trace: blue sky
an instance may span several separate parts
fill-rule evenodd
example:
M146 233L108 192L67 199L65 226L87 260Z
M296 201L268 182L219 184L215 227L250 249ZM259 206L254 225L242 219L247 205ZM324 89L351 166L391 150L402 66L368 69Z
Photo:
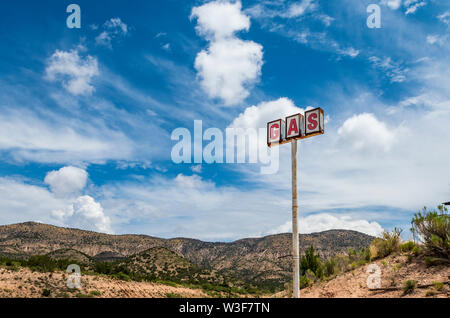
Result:
M174 164L170 153L177 142L170 138L175 128L184 127L193 132L194 120L201 120L204 128L265 128L265 122L313 107L322 107L326 115L326 134L300 142L300 231L306 233L335 228L353 229L375 235L383 229L403 228L407 238L411 215L425 205L431 207L450 199L450 106L449 55L450 5L444 1L401 0L339 1L300 0L250 1L51 1L16 1L2 4L0 24L0 224L35 221L112 233L139 233L165 237L181 236L224 241L290 231L290 150L288 144L280 147L279 172L271 175L260 174L261 164ZM68 29L66 7L73 2L81 7L81 29ZM371 4L378 4L381 10L381 28L368 28L366 8Z

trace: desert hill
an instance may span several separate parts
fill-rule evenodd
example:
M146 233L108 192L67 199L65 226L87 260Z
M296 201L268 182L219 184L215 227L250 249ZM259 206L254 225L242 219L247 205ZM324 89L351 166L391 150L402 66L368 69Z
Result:
M65 257L85 263L110 261L119 264L133 265L132 269L138 272L149 273L157 268L156 277L177 277L181 279L180 273L188 276L193 273L195 267L210 271L204 275L222 280L221 274L234 280L248 282L261 286L281 286L291 278L291 234L272 235L260 238L247 238L228 243L218 242L204 242L199 240L184 238L165 239L143 235L112 235L31 222L0 226L0 255L18 258L25 258L35 255L48 255L53 258L61 259ZM374 237L359 232L344 230L332 230L319 233L300 235L300 247L302 252L312 244L320 255L324 258L347 252L348 248L359 249L368 246ZM169 276L160 271L162 263L175 263L177 269L162 265L162 269L171 272Z

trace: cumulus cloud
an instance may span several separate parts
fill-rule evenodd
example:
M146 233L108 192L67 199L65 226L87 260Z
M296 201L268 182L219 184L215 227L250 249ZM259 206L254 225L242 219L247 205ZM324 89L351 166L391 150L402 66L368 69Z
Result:
M112 18L106 21L103 25L104 32L103 30L95 39L97 45L104 46L109 47L107 48L112 48L112 41L117 38L125 36L128 34L129 30L128 26L119 18Z
M338 230L352 230L374 236L380 236L383 231L381 225L374 221L372 222L362 219L355 219L347 215L333 215L326 213L320 213L301 218L299 220L299 233L306 234L318 232L335 229ZM292 222L289 221L268 233L273 234L291 232L292 230Z
M210 97L222 99L226 105L234 105L243 101L249 94L248 88L258 80L261 74L263 52L261 45L251 41L243 41L234 34L238 31L248 30L250 26L250 18L242 13L240 1L233 3L222 1L213 1L198 7L194 7L190 19L197 19L196 29L198 34L203 36L210 42L208 48L199 52L194 63L203 88Z
M217 40L233 36L235 32L243 30L249 31L250 25L250 18L241 12L242 6L240 1L233 3L225 1L212 1L201 6L192 8L191 19L197 18L196 31L201 35L206 37L211 40L216 39Z
M354 150L374 151L389 151L394 143L395 139L394 134L384 123L380 121L372 114L368 113L355 115L345 121L342 126L337 130L338 134L341 138L341 142L349 144Z
M64 51L56 50L54 54L49 58L45 72L46 74L46 79L50 81L60 81L65 89L73 95L91 95L95 90L91 82L94 77L99 75L98 63L97 59L89 55L83 58L79 54L79 50Z
M57 170L49 172L45 177L44 182L49 185L52 191L55 195L60 196L72 195L82 190L86 185L88 174L85 170L75 167L71 166L67 166Z
M91 196L77 196L74 192L72 197L68 196L61 197L46 188L41 186L28 184L25 180L16 180L8 178L0 178L0 209L6 213L0 213L0 224L9 224L30 221L66 226L109 233L113 233L110 219L105 213L100 203L96 202ZM72 185L62 184L57 185L64 190L80 189L83 183L82 177L79 177L79 182L72 182ZM67 177L73 181L77 178ZM66 173L69 170L65 169L62 173Z
M87 195L79 196L79 193L85 188L88 176L88 173L83 169L71 166L67 166L48 173L43 181L50 186L52 192L56 198L63 198L67 202L65 206L61 208L52 210L51 215L59 222L65 225L82 229L93 230L108 233L112 233L111 222L109 218L105 215L101 204L95 201L92 197Z
M284 118L289 115L297 113L304 113L304 109L300 108L295 105L293 101L285 97L283 97L276 100L265 102L261 102L260 104L246 108L243 113L239 114L232 122L228 127L237 128L266 128L267 122L280 118Z
M77 198L70 205L63 209L53 211L52 213L55 217L69 226L87 230L92 230L107 233L113 233L111 226L111 222L109 217L105 216L102 205L86 194Z
M53 219L50 214L51 211L65 208L66 203L63 199L57 198L54 194L44 187L27 184L21 180L17 180L2 177L0 180L0 209L3 213L0 213L0 224L9 224L30 221L39 221L47 223L52 223Z

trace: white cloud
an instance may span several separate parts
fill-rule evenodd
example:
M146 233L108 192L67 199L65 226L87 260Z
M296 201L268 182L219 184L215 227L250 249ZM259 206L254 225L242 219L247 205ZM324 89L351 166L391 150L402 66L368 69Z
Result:
M105 215L102 206L91 197L87 196L76 197L70 198L66 197L62 198L49 191L44 187L27 184L25 180L17 180L6 178L0 178L0 208L4 213L0 213L0 224L8 224L32 221L63 226L75 227L82 229L99 231L108 233L112 233L111 224L109 217Z
M71 166L67 166L58 170L52 171L47 174L44 180L45 183L49 185L52 191L55 195L60 196L72 195L82 190L86 185L87 180L88 176L87 172L83 169Z
M371 222L361 219L355 219L350 216L344 215L333 215L326 213L321 213L299 218L299 232L303 234L307 234L325 231L334 229L339 230L352 230L374 236L380 236L384 229L375 221ZM292 231L292 222L290 220L267 234L274 234L290 232Z
M50 215L50 211L64 208L66 204L64 200L57 198L49 191L46 188L35 185L30 185L25 183L21 180L15 180L7 178L0 178L0 209L3 213L0 213L0 224L9 224L30 221L40 221L46 223L52 223L53 219Z
M91 95L95 89L91 83L93 78L94 77L99 75L98 64L97 59L89 55L84 58L79 56L79 50L64 51L56 50L49 60L45 71L46 73L46 79L50 81L61 81L64 88L73 95Z
M450 25L450 11L447 11L443 13L439 15L438 14L438 19L442 22L448 25Z
M199 7L193 7L190 19L197 18L197 24L196 29L199 34L206 37L210 40L219 40L225 38L233 37L235 32L243 30L248 31L250 27L250 18L241 12L242 6L240 1L233 3L226 1L212 1Z
M112 18L106 21L103 26L104 31L103 31L97 36L95 40L97 45L104 46L109 47L107 48L112 48L112 43L113 39L123 36L126 36L129 31L128 25L122 22L120 18Z
M411 0L406 0L404 5L408 8L407 9L405 12L405 15L412 14L414 14L417 10L417 9L426 5L427 4L425 1Z
M202 51L196 56L195 66L203 88L210 97L222 99L226 105L233 105L242 102L249 94L248 88L258 80L261 74L263 52L261 45L251 41L244 41L236 37L235 32L242 30L248 30L250 26L250 19L241 12L241 2L232 3L221 1L214 1L192 9L191 19L196 17L198 25L195 30L210 42L208 49Z
M397 63L392 60L391 57L380 58L375 56L370 56L369 60L375 67L381 70L389 77L391 82L396 82L400 83L406 81L406 74L409 70L409 69L401 67L400 63Z
M202 165L195 165L191 167L191 170L196 173L201 173L202 171Z
M442 46L446 43L448 37L447 35L443 36L437 35L428 35L426 39L428 44L434 45L435 44Z
M338 49L338 53L342 54L343 55L350 56L352 58L357 57L359 55L360 51L353 48L354 47L348 47L350 48L342 49Z
M303 16L308 12L313 11L318 7L317 0L303 0L294 2L288 4L283 1L278 1L257 3L244 11L254 18L260 19L280 17L286 19L297 18ZM319 20L331 18L324 15L318 15L314 17L319 19ZM327 21L322 21L326 24L327 24Z
M51 213L59 222L69 226L87 230L93 230L108 233L112 233L111 223L109 217L105 216L102 206L91 197L87 195L78 196L79 192L85 188L88 176L87 172L83 169L71 166L67 166L55 171L48 172L43 182L49 185L52 191L56 197L63 197L70 203L63 208L57 209L53 209Z
M402 1L400 0L382 0L381 3L383 5L387 5L390 9L395 10L397 10L401 5Z
M109 159L125 159L129 158L134 148L133 143L119 131L114 131L103 125L98 121L94 123L76 120L47 112L42 116L18 106L14 109L2 108L0 115L0 150L8 151L15 161L29 160L40 162L62 163L86 161L94 162Z
M235 128L266 128L267 122L280 118L284 118L289 115L297 113L303 113L304 109L298 107L288 98L284 97L276 100L267 102L263 102L255 106L251 106L245 109L245 111L237 116L229 126Z
M165 43L167 44L162 45L162 48L167 51L171 50L170 49L170 43Z
M317 5L314 0L303 0L300 2L295 2L293 3L289 6L287 11L283 16L290 18L298 17L304 14L305 14L305 12L309 10L313 10Z
M74 200L70 205L63 209L53 211L52 215L65 224L72 227L89 230L99 231L105 233L113 233L111 226L111 222L109 217L105 216L103 209L100 203L96 202L92 197L85 195L86 196L81 196Z
M389 151L393 145L395 140L394 135L395 137L394 131L390 130L384 123L380 121L372 114L366 113L363 114L355 115L345 121L341 127L337 131L342 144L343 143L349 144L352 149L359 151L359 150L370 151Z
M290 201L281 199L274 193L267 189L252 190L239 188L232 186L218 186L214 182L206 180L197 175L188 176L180 174L174 178L158 177L138 182L122 182L114 184L107 184L101 188L102 196L102 204L109 213L114 224L125 229L124 231L142 233L163 237L193 237L204 240L229 240L252 236L258 236L276 226L280 215L288 216L290 212Z

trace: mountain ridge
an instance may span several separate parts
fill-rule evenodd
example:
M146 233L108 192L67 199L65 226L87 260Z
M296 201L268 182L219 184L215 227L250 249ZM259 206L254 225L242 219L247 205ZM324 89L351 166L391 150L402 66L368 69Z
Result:
M42 255L66 249L75 250L87 255L96 261L119 261L153 248L161 247L173 252L193 264L229 277L235 277L257 284L264 284L274 282L278 284L289 281L291 274L291 262L292 234L288 233L270 235L257 238L245 238L230 242L205 242L197 239L183 238L166 239L142 234L129 234L113 235L71 228L66 228L35 222L20 223L0 226L0 255L25 258L35 255ZM300 234L300 252L304 251L312 244L323 259L347 252L349 248L358 249L368 247L373 237L359 232L348 230L330 230L322 232L307 234Z

